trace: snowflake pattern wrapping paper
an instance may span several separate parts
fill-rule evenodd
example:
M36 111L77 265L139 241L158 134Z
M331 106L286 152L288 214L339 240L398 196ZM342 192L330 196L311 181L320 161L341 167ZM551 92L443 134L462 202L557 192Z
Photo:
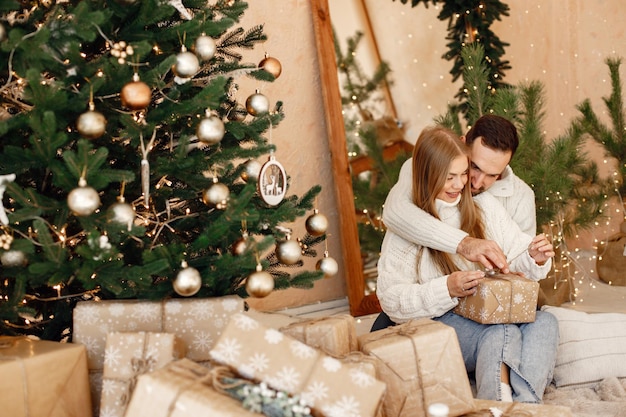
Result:
M533 322L535 318L540 284L536 281L512 274L500 274L492 278L485 278L477 287L476 294L459 299L459 304L455 307L454 312L479 323L488 324L517 323L524 323Z
M354 351L358 350L358 344L354 317L347 314L336 315L314 319L305 320L301 322L296 322L284 327L280 328L281 332L290 336L310 346L320 349L325 353L332 356L339 357L347 355Z
M87 349L90 387L95 417L99 416L100 398L102 387L102 373L106 340L108 333L115 332L162 332L175 334L185 345L188 358L200 362L209 360L209 352L232 314L244 311L244 300L237 296L195 299L172 299L163 301L129 300L83 301L77 304L73 311L73 342L85 345Z
M87 361L85 348L79 345L18 337L0 336L0 401L2 408L0 415L15 417L44 416L48 417L89 416L92 409L89 395Z
M138 377L143 374L154 371L163 367L172 361L184 357L186 348L174 334L164 333L138 332L134 333L126 332L114 332L108 334L106 342L102 387L100 405L100 417L123 417Z
M127 409L125 417L187 417L191 416L224 417L263 417L263 415L246 410L239 401L217 391L211 385L211 370L186 358L171 362L164 367L151 373L140 376L132 397Z
M378 359L378 376L387 386L387 391L383 400L383 415L387 417L427 417L427 406L434 403L443 403L449 406L451 417L462 415L474 410L472 391L455 330L450 326L428 319L415 320L359 336L359 344L362 352Z
M361 368L347 364L297 340L275 329L267 327L245 314L232 315L230 322L211 352L212 358L217 362L230 367L243 377L255 381L262 381L275 389L298 395L317 411L328 417L348 416L353 417L375 416L385 390L385 384Z

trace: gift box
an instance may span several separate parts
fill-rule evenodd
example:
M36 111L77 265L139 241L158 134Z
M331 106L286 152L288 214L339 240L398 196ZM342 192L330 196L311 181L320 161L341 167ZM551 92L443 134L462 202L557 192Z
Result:
M462 316L483 324L511 323L527 323L535 320L540 283L514 274L500 274L492 278L485 278L477 287L477 291L472 295L459 299L459 304L455 307L454 312Z
M388 386L383 402L383 414L387 417L426 417L429 404L442 403L449 405L451 417L462 415L474 409L472 391L455 330L450 326L428 319L419 319L363 335L358 338L361 351L378 359L378 378Z
M2 415L14 417L29 416L63 417L72 416L90 416L92 410L90 401L86 351L84 346L41 340L34 340L24 337L6 337L0 337L0 402L2 406Z
M347 355L351 352L358 350L358 342L354 317L347 314L341 314L337 315L300 321L288 325L280 328L280 331L308 345L319 349L325 353L332 356L339 357Z
M261 417L262 414L254 413L244 409L241 403L235 399L216 391L213 387L214 377L212 370L187 359L181 359L170 363L161 369L140 376L126 411L126 417L178 417L201 416L240 417Z
M159 333L141 332L133 333L113 332L108 335L106 342L102 387L102 393L100 403L100 415L111 417L123 417L137 380L140 375L162 368L170 362L185 356L185 347L175 335L167 333Z
M492 417L496 415L503 417L574 417L569 407L552 405L535 404L514 402L512 403L506 403L489 400L474 399L475 411L463 415L463 417Z
M190 359L200 362L208 360L210 350L228 321L231 314L244 311L244 300L236 296L195 299L171 299L163 301L129 300L85 301L78 303L73 311L73 342L84 344L87 348L89 370L102 370L104 361L104 353L107 335L112 332L161 332L174 334L184 342L187 350L186 356Z
M283 391L291 395L298 395L317 410L329 415L348 415L371 416L375 415L386 386L371 375L355 367L347 366L340 360L327 355L320 351L275 329L266 327L249 316L242 314L235 314L211 351L211 356L216 362L228 366L245 378L255 381L262 381L272 388Z

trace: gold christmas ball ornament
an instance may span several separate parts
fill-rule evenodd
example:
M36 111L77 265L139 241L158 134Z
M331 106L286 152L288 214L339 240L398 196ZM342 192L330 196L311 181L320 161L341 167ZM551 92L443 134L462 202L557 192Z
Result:
M3 252L0 256L0 262L2 266L7 268L25 266L27 263L27 258L24 252L17 250L10 250Z
M204 61L208 61L215 55L216 51L216 43L214 39L204 33L202 33L195 41L193 50L200 60Z
M267 56L259 63L258 67L271 74L276 78L278 78L282 71L282 65L278 59L271 57Z
M236 104L235 106L231 108L226 116L228 120L233 121L241 122L245 119L248 114L247 110L244 106L240 104Z
M328 222L327 217L317 211L319 210L314 210L314 214L313 214L306 219L305 226L308 233L313 236L319 236L323 235L326 231L328 227Z
M92 214L101 204L98 192L93 188L86 185L80 186L74 189L68 194L67 201L68 206L73 213L78 216L87 216Z
M6 39L7 35L6 29L2 23L0 23L0 42L4 41Z
M325 255L325 257L319 260L316 265L316 269L323 272L325 278L331 277L337 274L338 270L338 265L335 259L332 258Z
M225 134L225 126L221 119L218 116L209 114L208 113L206 117L202 119L198 125L196 130L196 134L199 140L204 143L210 145L216 144L221 141Z
M178 77L186 79L193 77L200 69L200 65L198 57L194 54L190 52L183 48L183 51L179 53L176 57L176 61L172 68L173 71Z
M274 287L274 278L267 272L262 270L261 264L257 264L256 271L249 275L246 280L245 288L247 293L251 296L257 298L262 298L267 296L273 291Z
M111 222L122 224L127 226L127 230L130 231L135 220L136 214L135 210L132 205L122 201L118 201L110 206L108 210L108 217Z
M208 206L212 208L223 209L225 208L229 199L230 192L227 186L219 182L215 181L210 187L203 191L202 195L202 199L204 203Z
M202 283L202 279L198 270L192 267L189 267L184 261L183 267L178 273L173 283L173 288L176 293L181 296L188 297L195 295L201 289Z
M298 242L287 239L288 240L279 243L276 248L276 256L280 262L286 265L292 265L297 263L301 258L302 250Z
M104 134L106 127L106 119L102 113L94 110L89 110L81 114L78 118L76 124L77 131L84 137L88 139L96 139Z
M260 172L262 167L261 163L255 160L249 160L245 165L245 170L241 174L242 179L247 182L251 180L258 180Z
M254 116L262 115L268 113L270 105L267 97L257 91L256 93L248 97L246 101L246 109L248 113Z
M233 244L231 248L231 253L235 256L239 256L243 254L244 254L248 247L248 242L247 235L236 240Z
M121 90L120 95L121 102L123 106L131 110L141 110L147 108L151 101L151 95L152 93L150 87L145 83L137 78L131 82L126 84Z

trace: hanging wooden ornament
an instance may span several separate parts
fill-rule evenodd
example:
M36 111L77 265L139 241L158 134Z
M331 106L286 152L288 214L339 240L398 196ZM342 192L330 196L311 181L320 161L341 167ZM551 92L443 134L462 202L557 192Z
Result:
M257 184L259 193L264 202L271 206L275 206L282 202L286 193L287 183L287 176L284 168L276 159L273 154L270 154L268 161L261 167Z

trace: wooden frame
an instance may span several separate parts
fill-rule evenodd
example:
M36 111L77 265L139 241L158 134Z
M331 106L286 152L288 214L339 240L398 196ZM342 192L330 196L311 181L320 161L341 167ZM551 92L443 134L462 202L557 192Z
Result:
M344 260L344 267L347 290L350 307L350 312L354 317L380 312L380 306L375 294L365 295L365 286L355 210L350 167L347 153L346 138L342 109L337 70L332 28L328 0L311 0L311 7L317 48L323 99L330 151L332 160L333 175L335 180L337 203L341 228L341 241Z

